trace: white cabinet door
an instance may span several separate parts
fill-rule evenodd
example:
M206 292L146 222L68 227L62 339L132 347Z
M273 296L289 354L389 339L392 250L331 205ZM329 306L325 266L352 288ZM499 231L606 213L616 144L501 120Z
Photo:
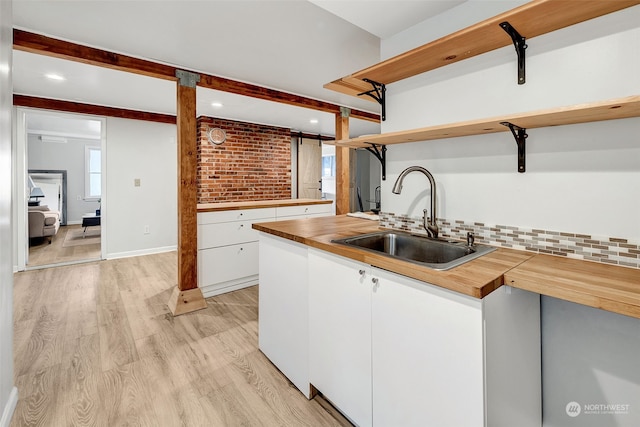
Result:
M260 208L258 209L233 209L224 211L204 212L198 213L198 224L205 224L226 222L252 220L273 221L276 216L276 208Z
M311 397L309 382L308 300L307 247L298 243L266 234L260 232L259 249L259 348L272 362L307 398Z
M309 205L303 205L280 207L276 207L276 215L279 220L288 217L300 216L319 215L323 214L327 215L331 214L332 210L332 204L311 204Z
M242 244L206 249L198 251L198 275L199 287L205 287L214 284L218 284L226 282L233 283L249 277L258 276L258 242L250 242Z
M247 221L241 221L218 223L204 224L198 225L198 249L204 249L242 243L250 242L258 240L258 234L257 230L252 229L252 224L261 220L249 220Z
M359 426L372 426L371 389L371 290L372 286L369 266L313 249L309 249L309 328L310 362L309 371L311 383L350 419Z
M375 426L407 426L470 427L484 425L483 352L483 323L481 301L458 293L374 268L372 274L379 279L372 292L373 418Z

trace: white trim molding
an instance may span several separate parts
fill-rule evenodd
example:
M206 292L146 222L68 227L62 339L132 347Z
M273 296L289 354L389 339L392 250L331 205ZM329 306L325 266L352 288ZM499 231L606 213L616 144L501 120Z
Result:
M2 416L0 419L0 427L9 427L17 404L19 395L18 390L15 386L12 389L6 404L3 411Z
M106 259L109 260L115 259L132 257L148 255L169 252L177 250L177 245L173 245L175 246L170 246L131 251L115 253L107 254Z

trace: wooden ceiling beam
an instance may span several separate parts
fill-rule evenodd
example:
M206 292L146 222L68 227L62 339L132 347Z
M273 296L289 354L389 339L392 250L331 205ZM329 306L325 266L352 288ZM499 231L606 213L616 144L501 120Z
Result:
M333 114L340 114L340 106L330 103L293 94L250 84L229 79L200 73L201 79L197 86L255 98L282 103L294 106L306 108ZM379 123L381 117L377 114L351 109L351 117Z
M133 57L58 39L18 29L13 29L13 45L14 49L107 68L158 78L176 81L177 67ZM340 112L340 106L330 103L252 84L196 72L202 77L198 85L202 87L270 101L336 114ZM352 109L350 117L379 123L381 118L378 114Z
M26 107L43 109L73 113L94 115L146 121L172 124L176 124L176 117L172 115L111 107L102 106L75 102L36 97L24 95L13 94L13 105L21 107Z
M13 33L13 47L17 50L59 58L92 65L168 80L176 80L175 73L176 67L171 66L129 56L66 41L14 28Z

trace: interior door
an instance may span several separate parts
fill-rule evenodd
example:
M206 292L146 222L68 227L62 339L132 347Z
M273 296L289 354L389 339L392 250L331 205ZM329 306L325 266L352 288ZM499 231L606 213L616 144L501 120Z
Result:
M318 199L322 199L322 151L321 142L316 140L301 138L298 143L298 198Z

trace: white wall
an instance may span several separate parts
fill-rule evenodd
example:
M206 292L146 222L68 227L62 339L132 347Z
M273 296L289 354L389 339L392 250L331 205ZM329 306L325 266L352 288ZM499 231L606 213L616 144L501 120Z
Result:
M12 2L0 1L0 183L0 249L0 427L8 427L18 396L13 384L13 269L12 256L13 252L12 211L12 103L11 57L12 53Z
M380 48L381 59L384 60L420 46L426 43L446 36L454 32L475 24L483 20L491 18L499 14L529 2L531 0L504 0L494 1L480 0L466 0L466 2L439 15L434 19L423 21L389 38L382 40Z
M83 214L95 211L100 205L96 202L90 202L84 201L85 181L85 146L100 146L101 142L97 140L67 138L68 143L44 143L40 140L39 135L28 134L28 169L35 170L67 170L67 224L81 224Z
M177 158L176 125L156 123L115 118L107 118L106 133L107 146L104 155L106 159L106 192L102 207L105 214L107 258L113 258L151 253L176 249L177 242ZM134 179L140 179L140 187L134 186ZM145 234L145 229L148 225L149 234Z
M400 171L408 165L421 164L433 173L439 186L439 217L635 239L640 239L640 186L630 184L640 180L640 148L637 144L640 118L529 130L527 142L527 173L516 174L516 146L510 132L487 135L393 146L388 150L387 179L383 184L383 204L388 212L419 214L427 200L416 200L416 196L428 188L426 179L417 175L408 179L400 196L391 194L391 188ZM640 94L640 6L632 8L529 40L527 52L527 83L519 87L516 83L515 51L511 46L389 86L388 90L387 121L383 123L383 132L394 131L590 102Z
M527 144L527 173L517 174L516 146L510 133L389 146L387 154L387 180L382 183L383 211L419 217L423 208L427 207L428 185L426 178L416 173L408 176L401 195L393 195L390 190L399 173L409 165L422 165L433 173L437 182L439 218L456 219L640 240L640 118L529 130ZM609 99L640 94L640 5L527 41L527 84L516 85L516 57L511 46L387 86L387 120L381 127L387 132ZM544 426L640 426L640 366L638 362L640 320L543 297L542 328ZM442 26L452 26L450 32L487 17L477 13L478 8L490 10L508 3L472 1L460 6L452 13L421 24L383 43L385 57L441 36ZM583 414L575 418L568 417L564 409L568 398L583 404L630 404L631 413L608 416ZM570 345L562 344L562 337L570 338Z

